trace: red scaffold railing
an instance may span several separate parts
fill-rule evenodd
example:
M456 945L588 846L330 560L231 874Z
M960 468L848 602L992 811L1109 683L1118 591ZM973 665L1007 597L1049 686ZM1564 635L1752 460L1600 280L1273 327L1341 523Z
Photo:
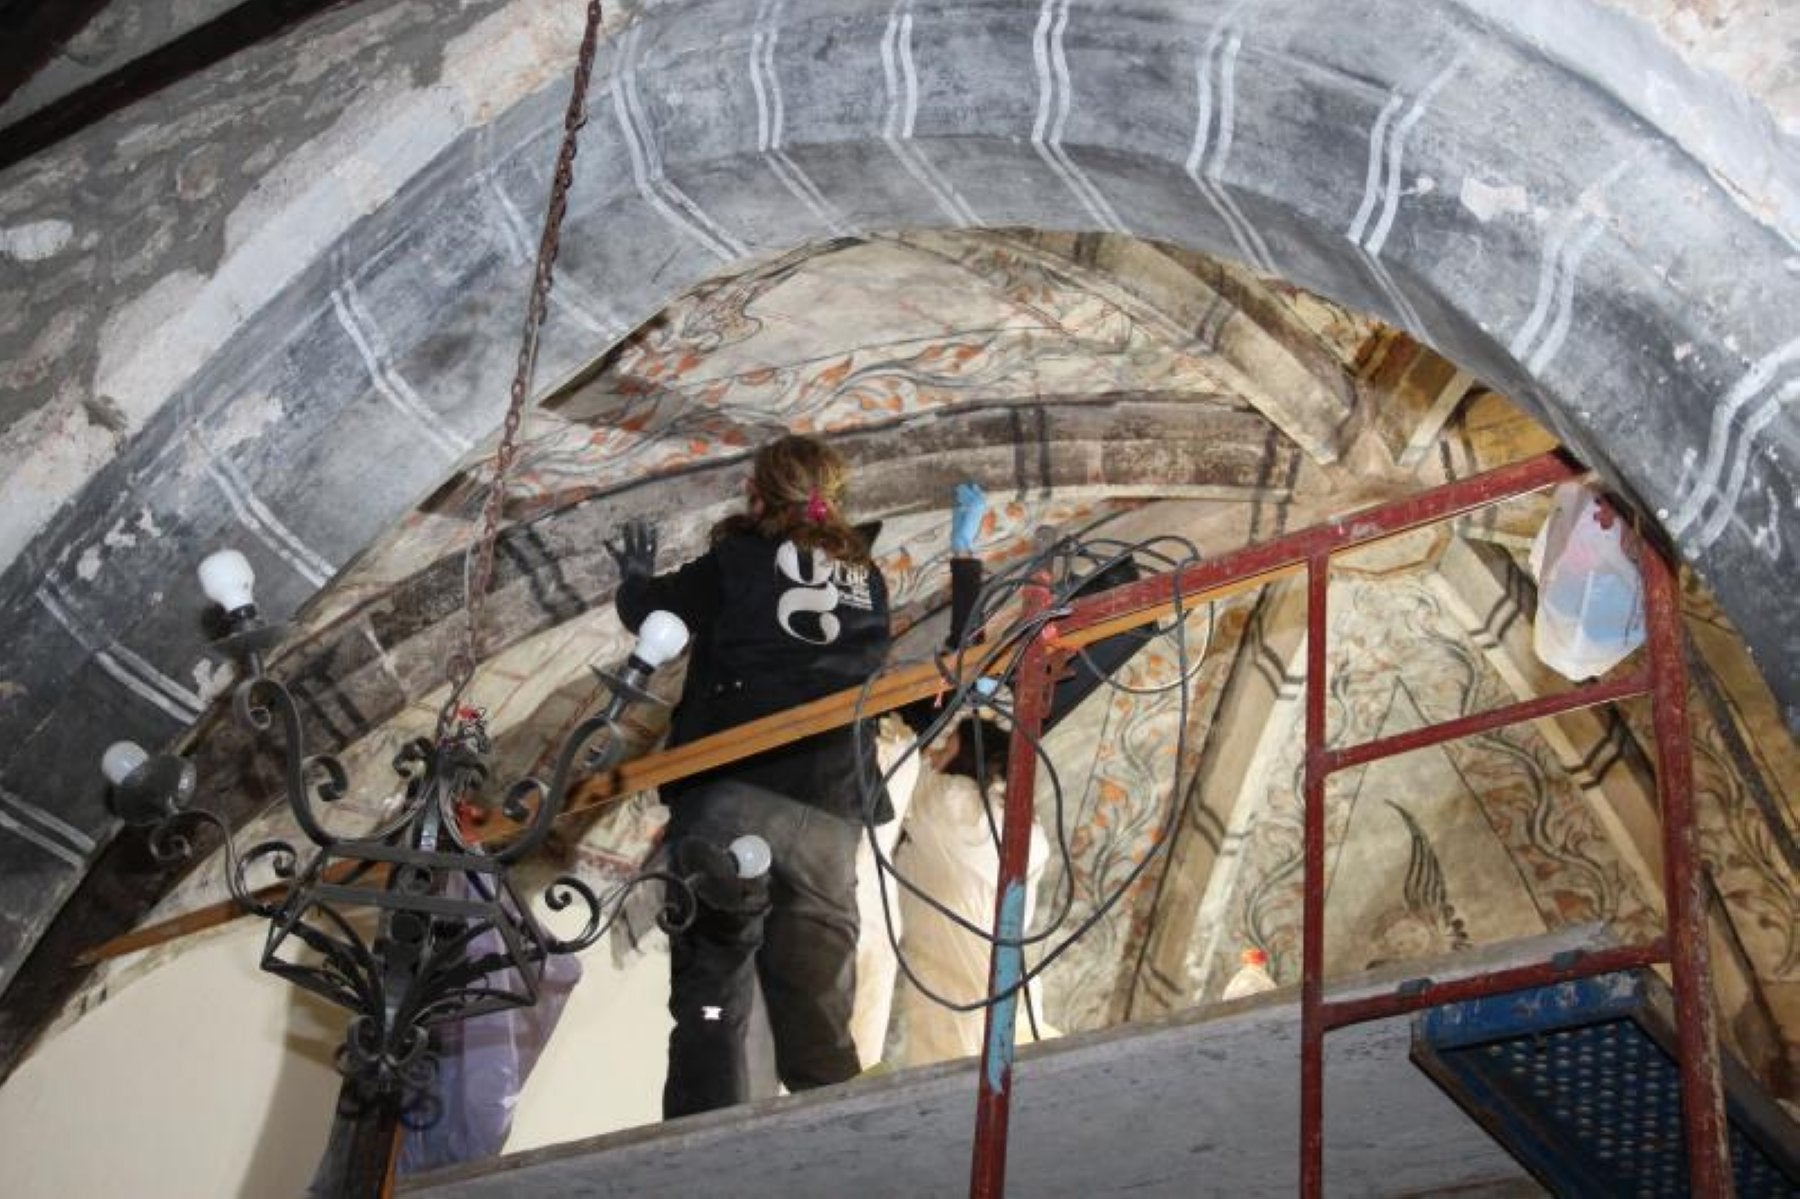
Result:
M970 1193L973 1199L996 1199L1004 1193L1017 995L1024 959L1018 946L1035 784L1035 745L1048 708L1051 682L1074 645L1154 620L1175 602L1200 603L1303 570L1307 580L1301 1022L1300 1194L1315 1199L1323 1188L1323 1039L1330 1030L1441 1004L1666 961L1673 973L1685 1137L1692 1195L1715 1199L1732 1194L1716 1025L1693 808L1691 751L1675 569L1657 548L1646 544L1641 555L1648 637L1648 666L1624 679L1592 683L1359 745L1334 749L1326 747L1327 597L1332 555L1584 476L1581 465L1553 452L1075 601L1024 647L1014 681L1014 736L1007 777L990 980L992 995L981 1063ZM1324 999L1325 786L1333 772L1494 728L1648 694L1656 740L1667 914L1667 933L1648 945L1604 951L1353 1000L1329 1002ZM1043 604L1047 591L1027 589L1026 607Z

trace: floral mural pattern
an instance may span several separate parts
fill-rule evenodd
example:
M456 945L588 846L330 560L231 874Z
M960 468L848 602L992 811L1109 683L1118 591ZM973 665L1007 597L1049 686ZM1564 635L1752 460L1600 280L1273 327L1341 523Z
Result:
M1327 971L1340 974L1589 922L1605 922L1626 943L1656 936L1661 924L1572 781L1530 726L1515 726L1335 775L1327 789ZM1336 746L1357 743L1506 703L1512 697L1420 578L1401 577L1375 581L1338 578L1332 585L1328 741ZM1300 738L1295 735L1279 756L1274 785L1259 800L1227 911L1241 923L1236 937L1220 937L1201 971L1203 994L1214 997L1235 968L1238 945L1258 945L1270 953L1272 973L1283 983L1298 980L1302 837Z
M783 431L847 433L969 403L1033 402L1053 396L1163 392L1212 397L1224 392L1206 346L1145 322L1150 318L1095 296L1027 246L1005 249L962 234L918 234L802 251L700 287L621 343L586 381L571 383L525 416L519 453L508 482L507 518L517 520L709 462L730 461ZM490 467L484 458L437 492L367 563L422 562L454 551L470 537ZM818 355L818 344L849 347Z
M1040 775L1037 816L1055 844L1066 844L1066 858L1055 850L1039 884L1038 910L1044 920L1066 908L1062 936L1092 920L1092 926L1045 974L1045 999L1050 1023L1065 1031L1101 1027L1115 1022L1122 970L1142 934L1161 859L1152 856L1166 841L1172 803L1196 765L1201 743L1252 605L1242 596L1195 609L1185 621L1185 648L1171 634L1152 641L1115 677L1116 688L1101 688L1046 737L1045 746L1059 775L1065 809L1059 832L1055 792ZM1184 712L1179 687L1186 671L1188 738L1180 736Z

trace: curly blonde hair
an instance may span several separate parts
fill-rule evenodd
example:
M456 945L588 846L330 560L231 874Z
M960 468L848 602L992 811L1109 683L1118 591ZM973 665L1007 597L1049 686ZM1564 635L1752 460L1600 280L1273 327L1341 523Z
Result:
M839 452L815 437L789 434L761 447L755 455L750 486L752 496L761 501L761 513L747 512L726 518L711 530L714 543L732 534L747 533L771 539L792 541L800 549L820 548L837 561L866 564L871 556L865 539L847 522L842 512L849 469Z

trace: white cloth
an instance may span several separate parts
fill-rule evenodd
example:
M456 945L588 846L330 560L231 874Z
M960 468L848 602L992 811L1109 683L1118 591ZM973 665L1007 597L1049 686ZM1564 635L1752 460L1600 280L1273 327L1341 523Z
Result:
M992 928L999 863L992 832L974 780L926 770L916 786L896 867L910 882L979 928ZM987 994L991 943L961 927L903 888L900 903L904 919L902 950L909 967L924 984L947 999L963 1004ZM931 999L903 977L898 986L898 1001L905 1034L905 1065L916 1065L980 1053L985 1011L954 1012ZM1048 839L1034 821L1031 831L1024 923L1029 928L1038 878L1047 857ZM990 789L989 803L997 826L1003 806L1000 787ZM1029 1036L1029 1022L1021 1015L1018 1024L1021 1036ZM1036 1004L1036 984L1030 988Z
M893 1003L897 966L882 902L875 859L865 835L858 848L857 887L859 926L856 960L856 988L851 1030L861 1063L866 1068L882 1060ZM893 770L887 784L896 819L875 829L883 856L891 862L921 769L921 757L915 751L895 768L895 763L913 742L912 733L898 717L890 715L882 720L876 743L877 758L884 771ZM896 936L900 934L902 920L896 884L888 877L884 881Z

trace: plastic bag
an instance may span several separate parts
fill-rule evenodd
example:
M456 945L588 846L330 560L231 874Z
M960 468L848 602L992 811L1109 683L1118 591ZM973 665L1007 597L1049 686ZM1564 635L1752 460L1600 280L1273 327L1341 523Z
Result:
M1574 682L1605 674L1645 641L1643 589L1627 525L1590 484L1565 482L1553 492L1551 513L1534 541L1529 560L1538 585L1538 609L1534 630L1534 649L1542 662Z
M581 976L581 963L572 955L552 954L546 959L535 1006L506 1009L439 1026L437 1095L442 1104L438 1118L421 1128L409 1128L402 1139L397 1172L406 1175L497 1155L510 1132L517 1099L560 1017L569 996ZM490 930L472 941L467 952L472 958L503 948L499 933ZM520 984L515 971L506 971L503 985L514 989Z

